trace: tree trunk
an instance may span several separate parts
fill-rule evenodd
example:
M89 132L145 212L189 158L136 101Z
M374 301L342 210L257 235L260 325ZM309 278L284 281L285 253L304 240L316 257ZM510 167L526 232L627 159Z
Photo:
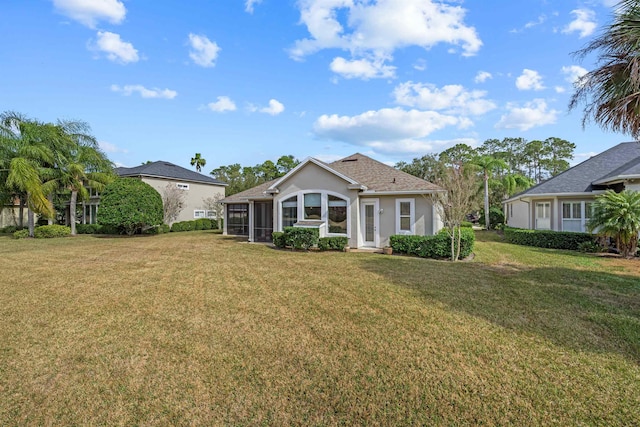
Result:
M35 223L34 212L29 207L27 211L28 219L28 232L29 237L34 237Z
M484 179L484 199L485 221L485 226L488 231L490 229L489 206L489 202L488 181L488 174L485 170Z
M19 227L22 228L24 227L24 213L25 201L23 196L20 196L19 199L20 204L19 205Z
M459 260L461 249L461 228L462 227L458 226L458 234L457 247L457 251L455 259L456 261Z
M50 203L52 207L53 205L53 196L51 193L47 198L49 200L49 204ZM48 225L53 225L54 222L52 217L48 217L47 219ZM54 214L55 216L55 213Z
M455 227L452 227L452 229L450 229L451 237L451 260L454 262L456 260L455 255Z
M70 207L70 214L69 212L70 219L71 235L76 235L76 213L77 195L77 191L73 190L71 192L70 204L69 209Z

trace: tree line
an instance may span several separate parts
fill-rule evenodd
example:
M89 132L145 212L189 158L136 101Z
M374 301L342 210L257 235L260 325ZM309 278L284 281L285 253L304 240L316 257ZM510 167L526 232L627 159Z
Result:
M260 164L253 166L242 166L238 163L219 167L209 172L213 177L228 184L225 192L227 197L228 196L244 191L255 186L281 177L297 166L301 162L292 155L282 155L275 163L269 159Z
M16 112L10 111L0 114L0 204L4 205L19 201L19 225L23 226L24 209L27 209L27 217L29 236L33 237L35 225L34 213L48 219L51 225L56 215L53 198L61 198L69 203L71 215L75 216L77 202L88 199L89 193L88 187L100 191L115 178L112 163L100 148L96 139L91 133L90 127L86 122L74 120L59 120L55 123L45 123ZM70 220L72 234L75 234L75 221Z

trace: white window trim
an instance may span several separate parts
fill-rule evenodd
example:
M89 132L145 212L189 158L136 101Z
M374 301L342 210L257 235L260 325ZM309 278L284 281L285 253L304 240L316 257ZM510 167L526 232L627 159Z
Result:
M395 226L397 235L415 235L415 198L403 198L401 199L396 199L396 205ZM401 226L400 203L406 203L410 203L410 216L409 214L410 222L410 230L401 230Z
M570 200L566 200L561 203L562 209L562 213L561 224L563 232L564 230L564 221L572 221L576 222L580 221L581 232L587 232L586 228L586 224L588 221L586 208L586 204L595 202L592 200L584 200L578 201ZM581 218L564 218L564 203L573 205L574 204L580 204L580 208ZM571 211L573 215L573 207Z
M303 190L286 194L282 196L278 202L277 231L281 232L283 231L282 222L283 202L295 196L297 197L297 203L298 221L305 221L300 217L301 213L304 217L304 195L311 193L319 193L321 196L321 217L320 221L324 222L327 231L326 234L327 237L344 236L351 238L351 202L349 197L343 194L331 191L315 189L311 190ZM347 203L347 233L328 233L328 197L329 195L344 199Z
M181 190L189 190L189 184L181 183L176 183L177 188Z
M198 209L194 210L194 217L195 219L199 219L206 218L206 211L202 209ZM201 216L196 215L199 213L203 213L202 214Z

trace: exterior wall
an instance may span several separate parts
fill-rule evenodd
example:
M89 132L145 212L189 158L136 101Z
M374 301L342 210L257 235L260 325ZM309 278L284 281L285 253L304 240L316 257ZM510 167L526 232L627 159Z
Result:
M359 212L358 191L347 189L348 182L312 163L308 163L294 175L282 183L279 188L279 192L274 198L274 230L278 231L282 231L281 214L280 202L287 199L297 193L302 192L313 192L313 191L334 193L348 200L349 227L348 231L349 247L358 247L358 214ZM299 211L298 216L302 214Z
M640 181L638 180L631 180L633 181L626 182L625 185L625 189L631 190L634 191L640 191Z
M215 197L217 193L223 198L225 193L225 187L222 186L200 183L181 181L170 179L143 177L142 181L150 185L162 195L168 183L174 185L179 184L189 184L189 190L183 190L185 193L185 206L176 220L176 222L191 220L197 219L194 216L194 210L204 210L204 205L203 200L210 197Z
M389 246L389 237L396 234L396 220L397 216L396 203L396 199L410 200L414 200L414 235L430 235L434 234L434 229L433 206L431 200L420 195L388 195L382 196L369 195L361 197L361 201L374 199L378 199L380 211L379 216L379 221L380 247ZM436 228L435 233L439 230L438 222L436 221ZM361 229L358 229L359 234Z
M4 207L0 207L0 229L8 226L18 226L19 222L19 206L6 206ZM25 206L23 214L23 223L25 227L27 224L27 209Z
M507 225L511 227L526 229L534 226L530 221L531 213L530 209L531 203L524 202L520 200L518 200L510 203L506 204L506 211L505 216Z

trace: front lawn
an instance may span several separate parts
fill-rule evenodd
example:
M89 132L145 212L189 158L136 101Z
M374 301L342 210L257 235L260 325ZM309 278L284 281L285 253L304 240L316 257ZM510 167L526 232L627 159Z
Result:
M0 420L2 425L292 425L378 424L383 425L485 424L490 425L635 425L640 419L640 262L504 244L491 233L478 233L474 261L458 263L364 253L309 253L274 250L203 231L128 238L92 236L45 240L15 240L0 236Z

